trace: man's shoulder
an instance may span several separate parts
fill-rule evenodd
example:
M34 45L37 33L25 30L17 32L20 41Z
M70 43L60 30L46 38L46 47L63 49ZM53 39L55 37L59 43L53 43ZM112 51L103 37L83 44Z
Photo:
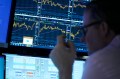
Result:
M95 60L93 59L101 60L114 59L116 59L117 56L120 56L120 35L117 36L113 39L109 45L100 50L99 50L91 55L92 56L89 56L88 60ZM120 57L119 58L120 60Z
M116 59L117 56L120 60L120 48L115 48L117 49L112 48L106 49L108 48L104 49L103 49L96 52L92 55L88 57L90 58L86 59L89 61L95 61L96 60L101 61L108 60L112 60Z
M110 79L114 79L115 76L117 78L115 79L120 79L120 74L119 76L120 72L120 67L119 69L120 65L120 37L118 37L114 39L109 45L102 49L96 52L89 56L87 60L85 65L86 69L87 70L85 70L88 75L89 78L89 76L91 77L91 73L93 73L95 74L92 74L92 77L96 79L107 79L105 78ZM113 75L110 75L111 74ZM102 77L104 78L101 78Z

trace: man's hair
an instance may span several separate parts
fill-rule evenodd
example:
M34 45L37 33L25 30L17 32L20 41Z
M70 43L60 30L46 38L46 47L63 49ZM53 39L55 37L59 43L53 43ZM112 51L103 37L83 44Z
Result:
M111 29L116 35L120 34L120 24L119 26L120 22L120 19L119 21L120 17L120 10L119 12L120 8L119 9L120 6L118 5L119 1L120 0L94 0L92 1L86 5L86 9L84 10L90 10L92 13L92 17L98 20L103 21L105 21L108 25L110 30Z

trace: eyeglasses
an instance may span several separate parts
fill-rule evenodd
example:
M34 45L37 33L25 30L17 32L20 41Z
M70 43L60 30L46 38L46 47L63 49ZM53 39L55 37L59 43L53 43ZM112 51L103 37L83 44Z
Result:
M95 21L97 22L93 22L89 24L85 25L82 27L79 28L83 31L83 33L84 37L85 36L87 32L87 28L97 24L99 24L103 21Z

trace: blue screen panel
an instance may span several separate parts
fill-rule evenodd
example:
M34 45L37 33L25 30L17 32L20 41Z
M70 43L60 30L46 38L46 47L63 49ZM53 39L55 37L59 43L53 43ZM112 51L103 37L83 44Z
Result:
M81 29L78 29L78 27L82 27L83 23L83 11L85 8L87 3L91 1L89 0L17 0L16 5L16 7L14 17L14 22L12 32L11 40L10 45L16 46L20 46L38 48L43 48L52 49L56 44L56 38L57 36L62 34L66 35L66 39L68 39L74 42L77 51L83 52L87 52L87 48L85 42L80 42L80 39L83 35L83 33Z
M4 56L1 56L0 54L0 79L4 79L4 70L5 68L4 69L5 65L5 60Z
M10 12L12 0L0 0L0 44L2 44L6 43L7 37L7 35L9 23ZM3 46L1 45L0 45L1 48Z

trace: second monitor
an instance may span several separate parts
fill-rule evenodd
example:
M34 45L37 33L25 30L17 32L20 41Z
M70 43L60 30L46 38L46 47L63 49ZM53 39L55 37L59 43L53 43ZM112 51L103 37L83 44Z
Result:
M35 57L27 56L23 56L14 54L10 54L4 53L6 56L6 79L59 79L58 69L55 66L52 62L50 58ZM72 79L80 79L82 78L83 68L84 70L84 65L85 61L83 60L77 60L74 62L73 69Z

